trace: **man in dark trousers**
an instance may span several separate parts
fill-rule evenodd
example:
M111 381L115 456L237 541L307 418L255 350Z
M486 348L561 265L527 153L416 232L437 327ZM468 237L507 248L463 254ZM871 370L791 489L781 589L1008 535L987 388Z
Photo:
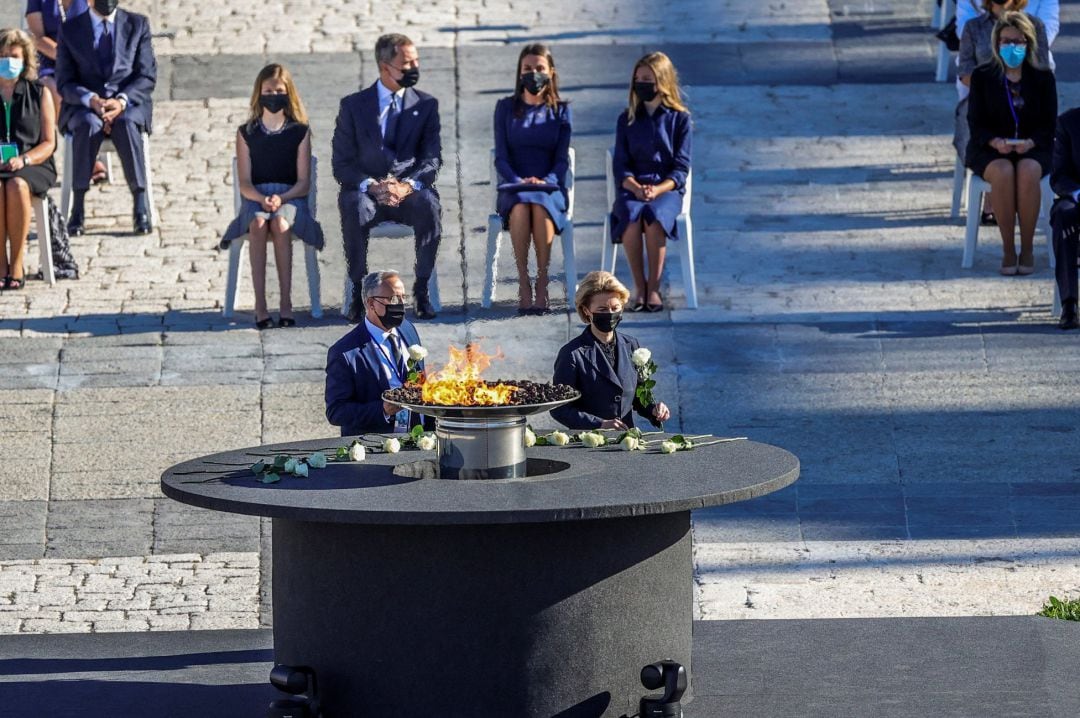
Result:
M1059 328L1069 330L1080 327L1078 312L1077 272L1078 238L1080 234L1080 132L1080 107L1065 112L1058 118L1052 160L1050 185L1057 196L1050 213L1057 285L1062 306Z
M360 323L328 350L325 391L326 417L331 424L340 427L343 437L371 432L379 433L404 432L423 422L423 417L383 400L382 393L388 389L401 387L406 381L408 373L409 347L421 344L414 326L404 318L407 299L404 285L396 271L387 271L368 273L358 284L361 305L366 313ZM423 372L423 359L415 366Z
M415 235L415 316L422 320L436 317L428 292L428 283L433 271L441 235L441 206L435 183L441 163L440 123L436 98L412 88L419 79L419 56L413 43L405 35L391 34L379 37L375 49L380 78L372 86L342 99L332 142L334 176L340 185L339 202L346 259L354 290L350 315L354 319L362 315L357 303L360 281L367 272L367 252L370 229L389 220L413 227Z
M63 100L59 126L62 132L72 134L74 200L69 219L69 234L83 235L85 218L84 198L90 184L94 160L104 139L107 135L116 147L134 202L134 232L147 235L151 230L146 194L145 158L141 131L151 132L152 95L156 82L156 62L152 48L149 22L145 16L119 9L117 0L91 0L90 11L70 18L62 26L63 41L57 47L56 74L58 88Z

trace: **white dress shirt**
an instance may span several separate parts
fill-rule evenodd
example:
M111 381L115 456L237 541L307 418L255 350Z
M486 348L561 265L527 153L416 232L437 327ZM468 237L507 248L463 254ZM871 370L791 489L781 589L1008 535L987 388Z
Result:
M381 134L385 137L386 129L386 123L392 100L396 98L399 112L403 112L403 107L405 88L400 88L397 92L392 92L380 80L376 82L379 104L378 116ZM358 187L361 192L366 193L368 188L374 180L370 178L362 181ZM422 184L414 180L407 180L415 192L422 189Z
M391 389L402 387L404 377L399 377L397 369L393 364L393 352L390 345L391 341L396 343L403 358L408 356L407 346L395 328L388 331L377 326L365 317L365 324L371 336L379 346L378 354L381 367ZM409 417L409 410L403 409L395 415L383 414L385 422L395 418L395 432L403 432L408 431Z
M109 34L112 35L114 55L117 50L117 45L115 21L116 17L116 9L110 15L103 17L91 8L87 12L91 21L93 33L93 46L96 50L107 25ZM90 109L90 101L96 94L91 92L84 94L81 98L81 104ZM128 99L127 95L123 93L119 93L116 97L123 100L125 109L128 103Z

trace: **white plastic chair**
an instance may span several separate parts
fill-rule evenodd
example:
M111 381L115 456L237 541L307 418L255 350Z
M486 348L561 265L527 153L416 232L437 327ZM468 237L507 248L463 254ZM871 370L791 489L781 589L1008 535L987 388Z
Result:
M31 200L35 218L39 256L39 270L43 278L52 287L56 281L53 263L51 239L47 202L45 197L40 197L32 195Z
M392 239L413 238L415 234L413 228L396 222L383 222L370 229L369 240L377 238ZM442 310L439 289L437 266L434 266L428 283L429 299L435 311L438 312ZM352 281L346 271L344 282L344 287L341 314L346 317L349 312L354 289Z
M964 250L961 265L962 269L970 269L973 265L980 225L983 194L991 189L990 183L969 171L967 185L967 213ZM1040 184L1041 194L1041 205L1038 226L1043 232L1047 243L1050 267L1055 268L1055 258L1052 249L1051 231L1049 223L1049 215L1054 196L1050 188L1049 176L1043 178Z
M62 215L65 219L69 218L73 188L73 140L71 134L63 134L63 173L61 187L61 209ZM154 199L153 180L150 155L150 135L144 131L141 135L144 159L144 171L146 179L146 198L151 228L157 227L159 223L159 217ZM115 147L110 139L105 137L100 150L106 154L106 165L108 181L113 182L112 157Z
M227 318L232 317L239 290L239 281L241 269L245 262L248 234L233 239L229 246L229 262L223 316ZM312 317L317 319L322 317L320 297L320 273L318 261L318 249L304 242L305 260ZM317 157L311 156L309 192L307 199L309 211L314 219L317 215ZM243 200L240 190L237 172L237 160L234 156L232 163L234 211L238 216Z
M950 217L954 219L958 217L966 202L967 174L967 170L962 160L957 156L954 167L953 190L951 210Z
M573 216L574 210L576 159L575 151L572 147L568 149L569 167L565 180L567 192L567 222L561 235L561 242L564 265L564 285L568 300L571 304L577 289L577 276L575 253ZM485 282L481 302L482 307L490 308L496 297L498 277L498 261L504 232L501 218L495 210L489 216ZM497 204L499 178L494 163L495 153L492 149L490 175L494 198L493 202Z
M942 30L956 14L956 0L941 0L942 4L939 8L935 3L933 23L937 30ZM952 55L945 43L939 40L938 45L937 61L934 81L943 82L948 79L948 68Z
M673 249L680 262L686 298L687 308L694 309L698 307L696 288L691 210L692 187L693 174L691 169L687 174L680 213L676 220L679 240L667 243L668 248ZM620 245L611 242L610 211L614 204L616 196L616 188L613 170L613 150L609 148L606 154L607 211L605 211L603 233L601 239L601 269L614 274Z

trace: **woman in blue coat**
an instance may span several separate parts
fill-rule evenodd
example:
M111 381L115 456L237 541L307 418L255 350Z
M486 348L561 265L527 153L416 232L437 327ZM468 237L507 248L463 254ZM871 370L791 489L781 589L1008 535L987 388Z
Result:
M624 244L634 283L634 296L628 311L662 312L663 302L659 289L668 240L677 240L676 219L681 210L686 180L690 169L692 124L689 112L683 101L676 71L669 58L661 52L653 52L641 58L634 67L627 109L618 118L613 160L613 170L617 191L612 213L612 242ZM642 251L644 245L649 259L647 274Z
M641 346L636 338L617 331L629 292L613 274L601 271L589 272L579 285L574 301L579 317L589 325L581 334L562 347L555 362L553 383L570 385L579 390L582 395L575 401L552 410L551 415L555 420L571 429L605 429L624 430L634 426L633 412L637 413L657 425L670 418L670 410L661 401L645 407L636 396L638 373L632 362L632 353Z
M550 50L544 44L531 44L524 47L519 56L514 94L498 101L494 114L495 164L499 180L497 211L511 236L519 278L519 314L543 314L548 312L548 268L553 235L561 233L566 223L567 201L565 178L569 165L569 149L571 133L571 115L569 106L559 98L558 77ZM528 272L528 253L530 240L535 247L537 266L535 296Z

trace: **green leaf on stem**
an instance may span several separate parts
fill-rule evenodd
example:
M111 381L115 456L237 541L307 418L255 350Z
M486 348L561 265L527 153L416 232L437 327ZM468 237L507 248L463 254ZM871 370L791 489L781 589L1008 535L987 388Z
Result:
M261 474L265 470L266 466L265 462L261 461L261 460L251 466L251 471L256 475Z
M281 478L279 474L271 471L266 473L260 478L260 482L265 484L269 484L278 482Z

